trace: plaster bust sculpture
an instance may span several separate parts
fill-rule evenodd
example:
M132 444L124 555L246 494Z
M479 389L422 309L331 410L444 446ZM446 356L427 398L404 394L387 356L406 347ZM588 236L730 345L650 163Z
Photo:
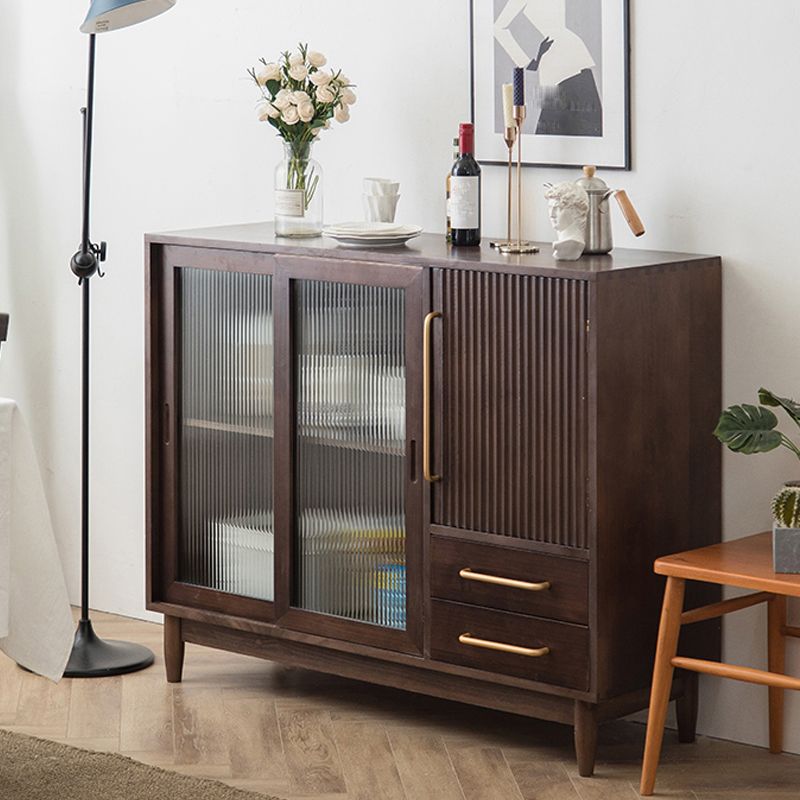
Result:
M589 205L588 195L584 189L573 182L565 182L554 185L547 183L545 196L548 201L550 218L557 235L557 239L553 246L554 257L558 260L577 260L583 253L585 246L585 234Z

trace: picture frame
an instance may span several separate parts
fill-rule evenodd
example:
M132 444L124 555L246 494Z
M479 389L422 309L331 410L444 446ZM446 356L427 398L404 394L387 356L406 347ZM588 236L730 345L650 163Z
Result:
M630 58L630 0L468 0L470 16L470 54L471 116L475 129L476 158L483 165L506 165L508 152L503 135L502 83L512 83L513 67L524 66L527 114L521 139L524 166L579 168L587 163L604 170L631 170Z

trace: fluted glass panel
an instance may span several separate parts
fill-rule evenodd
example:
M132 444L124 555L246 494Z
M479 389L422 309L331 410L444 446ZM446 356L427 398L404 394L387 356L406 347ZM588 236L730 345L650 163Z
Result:
M405 629L406 619L404 476L406 384L404 346L404 295L401 289L301 280L295 291L295 341L297 360L297 418L296 483L298 603L301 608L392 628Z
M196 269L180 270L181 344L181 460L182 513L179 566L181 581L230 593L270 601L274 599L273 476L273 348L272 281L270 276Z

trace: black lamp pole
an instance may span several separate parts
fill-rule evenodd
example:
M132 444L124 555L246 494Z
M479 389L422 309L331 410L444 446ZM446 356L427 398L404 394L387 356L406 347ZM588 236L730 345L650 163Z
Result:
M155 656L148 648L134 643L104 640L95 635L90 618L89 601L89 517L90 513L89 496L90 475L89 464L90 402L90 280L95 274L104 277L98 265L106 259L106 243L92 244L90 237L90 204L96 35L91 33L89 48L88 86L86 107L80 110L83 116L83 223L80 249L73 255L70 266L82 289L82 387L81 546L81 616L76 632L72 652L63 676L72 678L112 676L136 671L151 665Z

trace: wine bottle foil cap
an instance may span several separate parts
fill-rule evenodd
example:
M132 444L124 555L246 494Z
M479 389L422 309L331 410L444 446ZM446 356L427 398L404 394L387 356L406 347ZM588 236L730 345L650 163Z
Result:
M459 138L459 147L462 154L474 154L474 126L470 123L461 123L459 129L460 133Z

